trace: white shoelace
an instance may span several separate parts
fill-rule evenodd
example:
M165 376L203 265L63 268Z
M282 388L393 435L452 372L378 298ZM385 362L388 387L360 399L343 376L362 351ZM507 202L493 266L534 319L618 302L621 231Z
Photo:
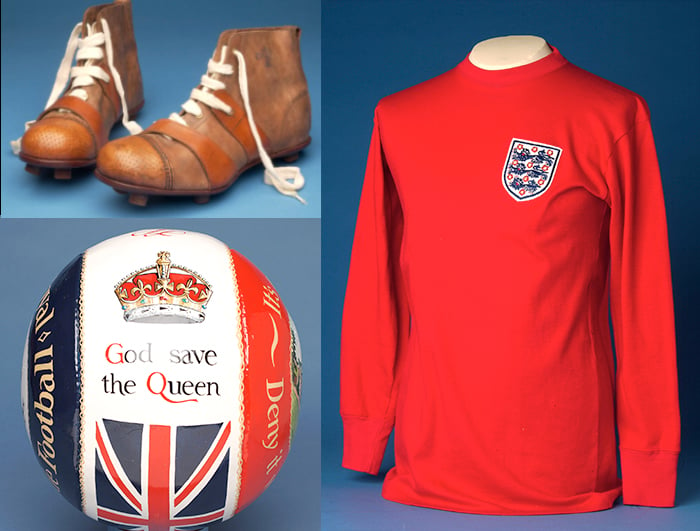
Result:
M264 183L273 186L279 193L295 198L306 205L306 201L297 193L304 186L305 180L299 168L294 166L280 167L275 167L263 146L250 106L246 66L244 56L237 50L233 50L239 64L239 87L250 126L251 132L255 140L257 149L264 167ZM225 89L225 85L222 81L209 77L213 74L226 75L233 75L233 66L224 61L228 47L223 45L219 62L209 59L207 74L201 77L202 89L194 88L191 93L190 99L181 106L183 110L198 117L203 114L198 102L230 115L232 111L230 106L210 92ZM168 118L184 125L188 125L178 113L172 113Z
M114 67L113 56L113 49L110 30L107 22L104 18L100 20L104 32L95 33L94 25L87 25L87 37L79 38L82 28L82 23L78 23L71 32L65 52L57 73L53 88L44 109L48 108L55 103L63 91L69 79L72 78L69 95L77 97L85 101L88 99L88 94L82 87L93 85L97 78L109 84L110 76L101 68L92 62L104 59L103 45L106 51L108 66L115 83L115 88L120 98L123 112L122 123L131 134L140 133L142 129L137 122L129 120L128 108L126 102L125 94L119 71ZM11 142L13 153L18 154L21 148L21 137ZM74 55L77 61L86 61L85 65L71 67ZM35 121L25 122L25 132Z

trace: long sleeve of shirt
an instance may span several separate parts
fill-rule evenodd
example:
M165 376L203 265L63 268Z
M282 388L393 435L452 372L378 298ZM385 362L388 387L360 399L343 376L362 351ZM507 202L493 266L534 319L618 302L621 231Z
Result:
M395 465L384 478L383 497L407 504L481 514L544 514L593 511L610 508L621 494L628 505L673 506L680 436L673 305L663 193L646 103L640 96L572 65L557 51L531 64L501 71L481 70L466 59L451 71L383 99L378 105L356 227L344 309L341 348L341 413L344 425L344 467L377 474L392 427L395 435ZM622 479L618 478L616 432L619 436ZM609 324L613 320L614 348Z
M399 354L408 334L408 312L400 276L399 256L403 225L401 208L390 172L382 151L379 127L375 120L360 206L351 262L352 275L349 280L346 293L343 329L347 331L342 337L342 353L341 411L344 425L344 449L343 466L374 474L378 473L387 442L394 425Z
M637 118L629 131L617 140L605 175L610 191L608 200L611 207L610 238L611 260L611 304L617 359L617 422L620 441L623 499L626 504L661 506L673 506L674 502L680 426L678 404L673 303L664 202L654 144L646 106L640 104Z

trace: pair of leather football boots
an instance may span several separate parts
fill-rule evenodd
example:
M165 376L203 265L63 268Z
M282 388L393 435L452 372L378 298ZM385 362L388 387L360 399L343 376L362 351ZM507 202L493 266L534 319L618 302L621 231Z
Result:
M45 109L35 121L27 123L23 138L13 143L13 149L26 164L27 171L37 174L43 168L52 169L56 179L69 179L73 168L96 166L95 175L118 192L127 193L132 204L144 206L151 195L186 195L201 203L207 202L210 196L228 189L243 171L261 163L265 166L265 181L282 193L303 201L297 192L304 184L303 177L296 167L274 168L271 158L293 161L310 141L310 101L299 49L300 29L292 26L223 31L205 74L180 112L157 121L144 130L131 119L144 105L143 87L134 35L130 0L114 0L114 3L88 7L81 22L74 28L52 92ZM132 135L108 142L110 130L120 120ZM76 65L71 67L75 54Z

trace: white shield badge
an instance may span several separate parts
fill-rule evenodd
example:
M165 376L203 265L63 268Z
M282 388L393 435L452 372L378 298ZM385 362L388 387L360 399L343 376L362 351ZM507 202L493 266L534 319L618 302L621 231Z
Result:
M508 192L516 201L525 201L533 199L543 194L551 185L562 150L558 147L540 143L513 138L503 171L503 185Z

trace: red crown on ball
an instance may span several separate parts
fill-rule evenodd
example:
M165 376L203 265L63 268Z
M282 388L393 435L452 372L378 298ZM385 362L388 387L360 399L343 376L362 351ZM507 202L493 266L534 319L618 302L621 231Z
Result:
M158 255L155 265L147 267L133 273L118 283L115 289L115 293L121 304L126 321L177 323L202 322L205 318L204 310L212 294L211 286L197 273L184 267L172 264L169 251L160 251Z

